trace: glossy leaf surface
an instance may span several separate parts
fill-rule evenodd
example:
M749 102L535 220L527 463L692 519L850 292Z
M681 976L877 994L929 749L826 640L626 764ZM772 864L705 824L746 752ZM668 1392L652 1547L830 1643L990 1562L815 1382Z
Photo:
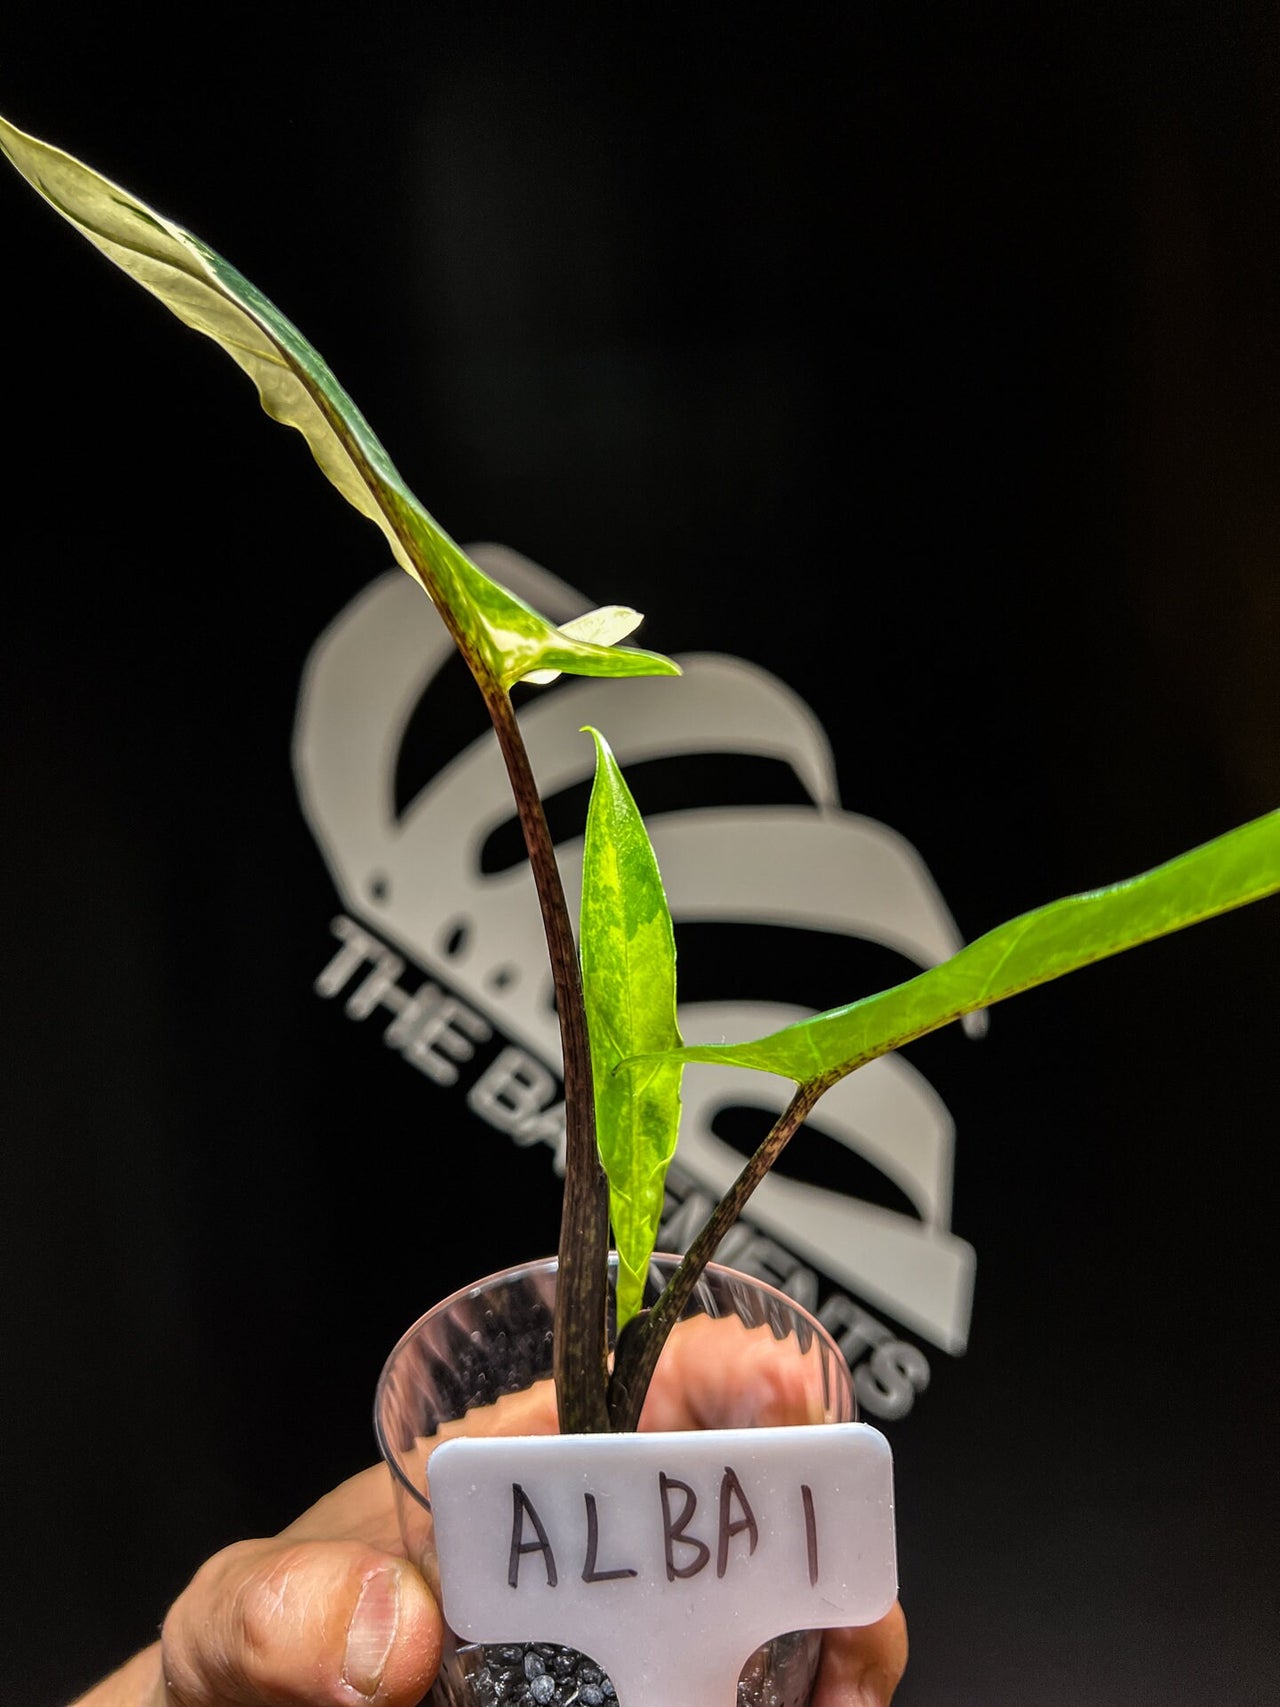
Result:
M619 1256L618 1328L638 1310L662 1212L664 1179L678 1138L681 1065L666 1058L622 1074L614 1071L623 1056L680 1048L676 1018L675 953L672 923L655 856L639 812L606 740L592 729L598 758L587 820L584 852L580 943L585 1000L595 1088L597 1141L610 1188L610 1215Z
M348 502L381 529L400 565L418 578L436 603L473 669L504 688L535 671L611 676L680 673L673 663L652 653L595 643L587 619L560 630L484 574L461 550L410 492L383 447L327 365L291 322L227 261L191 234L71 156L0 120L0 150L44 198L109 259L163 302L181 321L217 342L253 380L267 414L302 433L322 471ZM615 637L639 620L613 607L597 631Z
M938 966L902 984L747 1043L681 1048L674 1059L725 1063L767 1071L808 1085L834 1081L861 1065L958 1018L1111 955L1275 893L1280 887L1280 812L1273 812L1129 881L1054 902L998 927ZM647 1059L628 1070L645 1072L655 1063Z

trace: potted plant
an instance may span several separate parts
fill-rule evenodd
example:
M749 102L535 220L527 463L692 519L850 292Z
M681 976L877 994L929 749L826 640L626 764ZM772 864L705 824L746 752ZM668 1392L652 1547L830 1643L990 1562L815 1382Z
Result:
M619 646L640 620L635 612L614 606L557 627L478 569L408 490L385 451L324 362L290 322L227 262L194 237L76 160L0 120L0 147L19 171L78 230L182 319L220 344L254 381L268 414L302 432L323 472L349 502L380 528L399 564L427 591L477 682L504 760L536 885L556 992L564 1062L567 1134L561 1237L551 1302L545 1269L536 1284L524 1275L514 1292L542 1299L534 1314L540 1361L462 1390L461 1408L546 1378L561 1437L612 1436L636 1431L664 1349L696 1298L715 1297L707 1265L748 1198L828 1088L862 1065L947 1023L1099 959L1280 889L1280 813L1272 813L1125 883L1052 903L987 933L947 962L907 982L762 1038L687 1048L676 1027L674 940L659 873L643 825L604 736L595 730L596 774L587 825L582 914L574 935L538 790L510 695L517 683L545 683L561 672L614 677L679 674L675 664L655 653ZM686 1065L708 1060L753 1068L794 1082L791 1102L682 1258L653 1266L663 1175L677 1144L681 1076ZM551 1551L530 1508L513 1532L517 1574L526 1549L539 1552L549 1581ZM796 1329L800 1357L827 1368L809 1328ZM729 1528L751 1540L744 1506L729 1499ZM453 1419L442 1402L429 1435L438 1437ZM403 1503L407 1529L422 1521L410 1497ZM823 1415L846 1415L838 1395ZM406 1450L424 1435L418 1419Z

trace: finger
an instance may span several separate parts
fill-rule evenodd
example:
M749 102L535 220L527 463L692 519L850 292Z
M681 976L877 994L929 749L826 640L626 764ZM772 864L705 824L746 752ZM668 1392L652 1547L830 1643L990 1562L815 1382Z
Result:
M889 1613L876 1624L859 1628L826 1631L816 1680L810 1707L887 1707L905 1670L908 1654L906 1623L900 1604L895 1604Z
M777 1340L767 1326L748 1327L736 1318L697 1317L677 1325L665 1345L646 1399L640 1426L645 1431L772 1426L821 1422L825 1413L823 1365L817 1344L802 1352L796 1339Z
M442 1633L439 1613L419 1574L405 1561L380 1552L359 1541L316 1542L279 1540L243 1543L225 1550L204 1565L168 1614L161 1638L168 1707L414 1707L436 1674Z
M459 1420L442 1423L433 1439L433 1444L459 1437L530 1435L554 1434L558 1432L555 1386L550 1379L541 1379L525 1390L503 1395L491 1403L471 1409Z

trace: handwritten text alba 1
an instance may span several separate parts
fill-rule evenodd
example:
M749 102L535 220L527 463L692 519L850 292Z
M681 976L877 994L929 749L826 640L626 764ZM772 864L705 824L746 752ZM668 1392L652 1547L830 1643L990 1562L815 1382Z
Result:
M890 1609L896 1593L891 1457L885 1437L864 1424L663 1434L457 1439L438 1446L428 1463L445 1616L456 1634L472 1642L541 1641L565 1643L589 1655L609 1673L623 1703L662 1698L671 1707L732 1707L738 1672L755 1647L786 1631L872 1623Z

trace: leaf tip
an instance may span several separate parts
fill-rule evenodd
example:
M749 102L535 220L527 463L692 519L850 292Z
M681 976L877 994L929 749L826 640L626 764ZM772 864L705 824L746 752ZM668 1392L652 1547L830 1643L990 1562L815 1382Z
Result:
M614 757L610 744L601 731L593 725L587 724L580 727L579 732L590 736L595 744L598 761L607 765Z

